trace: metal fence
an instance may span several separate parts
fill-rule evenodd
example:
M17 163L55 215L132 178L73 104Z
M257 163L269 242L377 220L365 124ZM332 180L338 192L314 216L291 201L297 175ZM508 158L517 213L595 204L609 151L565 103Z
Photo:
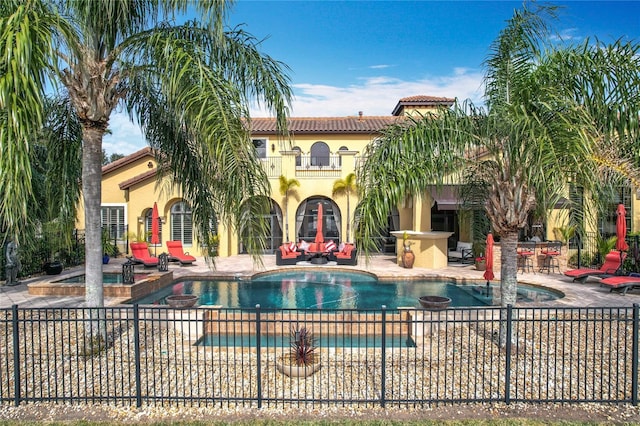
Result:
M639 305L627 308L470 308L435 311L413 309L367 311L353 310L318 311L308 310L226 309L202 308L182 310L160 307L122 307L98 309L55 308L23 309L16 306L0 311L0 398L3 403L23 404L44 401L81 404L98 402L120 405L272 406L319 405L400 406L472 402L585 402L638 403L638 365ZM314 331L320 369L308 378L289 378L278 367L279 358L288 351L291 328L303 326ZM85 331L90 325L102 327L106 340L90 339ZM513 338L499 345L500 328Z

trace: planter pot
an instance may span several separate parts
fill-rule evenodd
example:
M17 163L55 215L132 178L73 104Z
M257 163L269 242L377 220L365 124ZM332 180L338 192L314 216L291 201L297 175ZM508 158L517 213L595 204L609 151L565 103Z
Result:
M166 296L165 300L169 306L176 308L188 308L194 306L198 300L198 296L194 295L174 295L170 296Z
M423 296L418 299L422 307L428 310L434 310L432 311L442 310L446 309L451 303L451 299L447 297L439 296Z
M486 269L486 262L482 261L484 262L476 262L475 264L476 270L483 271L487 270Z
M43 268L44 272L48 275L57 275L61 273L63 269L63 265L62 263L58 261L53 261L55 262L49 262L44 264Z
M404 249L402 256L402 261L404 269L405 268L411 269L413 267L415 260L415 255L410 249L408 250Z
M108 264L110 260L110 256L108 255L103 255L103 261L102 259L103 264Z
M289 365L286 361L280 358L276 362L276 366L278 371L287 376L293 378L305 378L311 375L320 369L321 365L320 362L316 362L310 365L306 365L301 366L295 365Z

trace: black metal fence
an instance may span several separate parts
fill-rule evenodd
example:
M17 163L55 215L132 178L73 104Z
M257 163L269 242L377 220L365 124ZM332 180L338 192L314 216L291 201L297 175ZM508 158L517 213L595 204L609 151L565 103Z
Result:
M573 254L568 260L569 266L574 268L585 267L589 267L598 268L604 261L603 254L599 252L598 242L599 238L597 233L588 232L581 236L572 238L569 242L569 249L573 249ZM631 272L640 272L640 235L627 235L626 240L629 247L623 266L622 271ZM608 238L616 235L606 235L600 238Z
M4 403L22 404L43 401L74 403L104 403L141 406L156 405L284 406L289 405L424 405L433 403L492 402L585 402L638 403L638 367L639 305L628 308L471 308L431 311L412 309L368 311L346 310L325 311L309 310L219 309L205 308L182 310L160 307L122 307L98 309L22 309L16 306L0 311L0 400ZM307 378L291 378L284 374L278 360L288 351L291 328L304 326L315 332L319 370ZM91 339L85 331L92 325L103 329L107 340ZM513 338L499 345L500 328Z

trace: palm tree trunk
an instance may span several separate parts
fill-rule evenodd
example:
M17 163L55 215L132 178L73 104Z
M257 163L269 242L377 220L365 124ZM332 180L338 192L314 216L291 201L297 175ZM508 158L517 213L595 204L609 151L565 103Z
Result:
M82 181L84 201L85 225L85 271L86 277L85 292L85 302L88 307L100 307L104 306L102 266L101 221L101 188L102 138L105 130L83 124L83 160Z
M501 280L500 284L501 292L501 303L502 311L500 327L500 346L505 347L507 340L513 336L507 336L506 317L506 309L508 305L515 306L517 299L517 249L518 231L514 232L507 232L501 235L500 243L501 251Z
M350 242L350 203L349 194L347 191L347 215L346 234L346 242Z
M287 190L285 197L284 205L285 209L285 219L284 217L285 225L285 231L286 241L284 242L289 242L289 233L288 214L288 192Z

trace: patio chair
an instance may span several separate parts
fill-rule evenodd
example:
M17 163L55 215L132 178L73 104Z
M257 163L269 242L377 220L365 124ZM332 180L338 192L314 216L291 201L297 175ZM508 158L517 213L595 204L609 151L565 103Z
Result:
M169 252L169 261L178 261L182 265L189 265L193 264L196 260L196 258L188 253L183 251L182 241L167 241L167 248Z
M473 251L472 249L473 243L469 242L458 241L455 249L450 250L447 254L449 263L450 262L473 263Z
M599 269L585 268L575 269L566 271L565 275L573 278L573 281L584 283L588 277L600 277L614 275L621 268L622 262L626 258L626 253L623 252L622 254L618 251L613 250L605 256L605 261Z
M630 290L636 289L640 289L640 274L636 273L632 273L626 276L616 276L603 278L600 282L601 286L609 287L611 293L615 291L620 293L624 295Z
M132 255L127 257L134 263L142 264L146 267L156 267L158 264L158 258L150 255L147 243L143 242L131 242L130 244Z
M339 265L357 265L357 250L353 244L341 244L342 248L337 251L333 251L329 253L329 260L334 261Z
M276 265L295 265L299 261L303 261L307 259L303 251L297 251L295 245L296 244L286 243L279 247L276 251Z

